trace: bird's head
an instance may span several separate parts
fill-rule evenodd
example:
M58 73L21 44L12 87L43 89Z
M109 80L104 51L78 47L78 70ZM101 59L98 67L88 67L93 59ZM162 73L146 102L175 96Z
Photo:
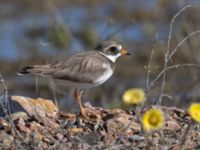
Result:
M126 55L131 55L128 51L123 48L121 44L115 41L106 41L104 42L103 42L96 47L96 50L99 50L101 54L102 54L108 58L113 62L115 62L117 59L118 58L121 56Z

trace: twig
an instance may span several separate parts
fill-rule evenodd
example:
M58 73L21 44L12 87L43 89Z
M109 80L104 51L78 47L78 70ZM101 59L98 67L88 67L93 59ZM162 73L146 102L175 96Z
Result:
M144 104L143 102L141 105L137 105L134 107L136 115L135 114L136 118L136 120L140 123L138 124L142 124L141 116L141 112L143 108ZM124 133L130 128L134 121L134 120L133 116L131 119L130 117L130 120L128 124L128 125L123 128L122 129L119 134L121 135L118 136L120 141L121 140L124 138Z
M173 24L174 24L177 17L184 11L189 8L194 7L196 6L191 5L187 5L184 7L176 14L175 15L172 19L170 25L168 38L167 49L167 53L169 51L170 47L172 34Z
M50 81L50 87L52 91L53 97L53 101L58 109L59 109L58 98L57 100L56 91L55 83L52 81Z
M148 91L149 87L150 75L151 69L150 71L151 67L151 64L153 56L154 51L154 47L151 52L150 59L149 57L149 62L147 68L147 74L146 87L146 91Z
M146 140L146 150L149 150L150 147L155 147L153 144L152 136L153 132L154 131L148 131L150 132L144 131L144 136Z
M173 50L171 53L170 52L167 58L167 62L169 62L169 61L176 52L180 46L192 36L193 36L200 33L200 30L198 30L196 31L191 33L180 42L178 44Z
M36 74L35 79L35 91L37 97L39 94L39 78Z
M5 97L6 101L8 99L8 95L7 86L5 84L2 74L0 72L0 81L2 85L4 90Z
M4 95L3 98L4 96L4 101L6 106L5 106L7 110L6 111L7 115L8 113L9 118L11 118L11 112L8 98L8 92L7 87L4 81L2 74L0 72L0 81L2 85L4 91Z
M11 115L11 111L10 104L8 96L8 90L2 75L0 72L0 81L4 90L5 105L6 109L5 108L5 112L8 116L12 129L12 134L13 134L17 133L19 136L20 138L20 135L16 129L13 121Z
M149 85L149 89L153 88L155 84L162 75L168 71L172 69L178 69L180 67L194 67L192 66L196 67L200 67L200 65L196 64L178 64L176 65L175 65L167 67L160 72L155 78L152 82L151 80L151 83Z
M173 24L174 24L177 17L184 11L189 8L193 7L195 6L189 5L188 5L184 7L177 13L175 15L172 19L170 24L169 33L167 46L167 50L165 54L163 70L165 70L167 68L168 64L168 61L170 60L168 60L170 52L170 47L172 34ZM158 99L157 104L161 104L162 102L162 94L163 94L166 81L166 72L164 72L163 75L161 87L160 92ZM183 42L187 40L185 40L180 44L185 43ZM172 53L174 51L173 49Z
M194 121L190 121L187 128L186 129L186 130L182 139L181 140L180 146L180 150L183 150L185 142L186 142L187 136L192 126L193 122Z
M0 81L2 85L3 89L4 90L2 96L1 94L0 100L3 102L0 102L0 104L3 110L3 114L6 114L4 115L8 114L8 109L6 109L5 102L5 94L6 96L5 91L6 91L4 87L2 75L0 73Z
M144 104L142 103L141 105L137 106L135 106L136 111L135 109L136 114L136 118L139 123L141 124L142 120L141 122L141 111L143 107ZM130 127L134 121L134 120L133 116L130 120L129 124L122 130L122 132L126 132L126 130L130 128Z

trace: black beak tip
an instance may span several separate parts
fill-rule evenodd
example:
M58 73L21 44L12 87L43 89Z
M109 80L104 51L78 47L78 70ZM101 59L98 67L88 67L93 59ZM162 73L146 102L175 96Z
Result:
M132 55L132 54L128 52L126 55Z

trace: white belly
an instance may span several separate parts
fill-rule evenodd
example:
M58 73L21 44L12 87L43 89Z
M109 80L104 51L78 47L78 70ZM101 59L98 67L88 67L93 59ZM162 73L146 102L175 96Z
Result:
M98 86L98 85L102 84L112 76L113 72L113 71L110 66L103 64L105 66L106 70L103 74L103 75L99 77L99 78L94 81L94 86Z

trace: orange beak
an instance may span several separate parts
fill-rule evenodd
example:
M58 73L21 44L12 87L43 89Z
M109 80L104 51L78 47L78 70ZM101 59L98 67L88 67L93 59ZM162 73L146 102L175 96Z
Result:
M131 55L128 51L122 48L120 51L121 55Z

